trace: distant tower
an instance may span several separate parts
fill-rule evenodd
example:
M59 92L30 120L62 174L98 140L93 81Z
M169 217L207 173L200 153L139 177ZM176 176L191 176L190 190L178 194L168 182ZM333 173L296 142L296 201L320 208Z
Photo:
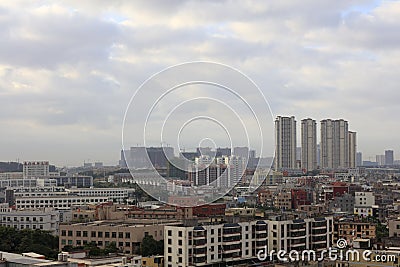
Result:
M362 152L357 152L356 155L356 167L358 167L362 166Z
M307 171L311 171L317 169L317 142L316 125L316 121L312 119L308 118L301 121L301 167Z
M278 116L275 121L275 140L276 144L275 167L276 170L283 169L296 169L296 121L294 116L290 117L284 117Z
M336 120L327 119L321 121L321 167L324 168L330 169L349 168L349 141L348 126L348 122L342 119Z
M355 168L356 166L356 159L357 143L356 132L350 131L349 132L349 167L351 168Z
M392 166L394 163L394 154L393 150L386 150L385 153L385 165L387 165Z

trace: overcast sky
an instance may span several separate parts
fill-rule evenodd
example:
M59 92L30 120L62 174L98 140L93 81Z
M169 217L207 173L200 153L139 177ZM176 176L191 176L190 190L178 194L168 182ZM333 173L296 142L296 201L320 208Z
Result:
M0 123L1 127L0 160L47 160L59 166L81 165L85 161L102 161L107 164L117 164L121 147L121 128L124 112L132 95L141 83L154 73L174 64L196 60L220 62L241 70L256 82L268 100L274 115L295 115L299 125L301 119L309 117L319 120L327 118L343 118L349 121L350 129L358 133L358 150L363 152L364 160L373 159L387 149L394 149L396 160L400 152L400 126L398 117L400 113L400 1L337 0L333 1L310 0L300 1L146 1L0 1Z

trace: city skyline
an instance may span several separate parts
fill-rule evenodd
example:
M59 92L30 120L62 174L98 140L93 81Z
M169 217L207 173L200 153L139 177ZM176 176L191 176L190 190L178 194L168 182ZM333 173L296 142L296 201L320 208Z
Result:
M357 135L358 150L363 152L363 157L373 159L385 150L400 151L397 117L400 111L398 85L400 81L398 36L394 33L399 26L400 1L336 1L324 4L316 0L305 3L281 2L172 2L97 3L73 1L63 2L42 1L38 3L4 2L0 4L2 42L0 46L0 121L2 132L0 157L1 161L26 160L50 160L60 166L76 166L85 161L101 161L107 164L116 164L121 146L122 121L129 99L142 82L155 73L170 66L189 61L200 60L219 62L235 67L253 79L268 100L273 114L296 114L297 119L311 117L317 121L327 118L343 118L350 122ZM210 107L210 112L217 114L221 107L206 104L204 110ZM196 139L192 144L186 143L186 147L196 147ZM273 131L266 140L272 144ZM194 114L200 109L196 107L191 110ZM233 120L222 113L222 118Z

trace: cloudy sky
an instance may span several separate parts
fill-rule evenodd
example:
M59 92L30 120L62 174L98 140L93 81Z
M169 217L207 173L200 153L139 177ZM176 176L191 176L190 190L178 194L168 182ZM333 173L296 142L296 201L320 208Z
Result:
M399 131L400 97L400 1L339 0L333 1L310 0L298 1L144 1L0 1L0 123L1 127L0 160L49 160L56 165L79 165L85 161L102 161L107 164L116 164L121 146L121 127L125 110L134 92L146 78L167 67L187 61L204 60L227 64L242 71L256 82L269 102L274 115L295 115L298 121L308 116L320 120L326 118L343 118L349 121L350 129L358 132L358 150L363 152L364 160L373 159L387 149L394 149L400 155ZM141 141L132 140L132 145Z

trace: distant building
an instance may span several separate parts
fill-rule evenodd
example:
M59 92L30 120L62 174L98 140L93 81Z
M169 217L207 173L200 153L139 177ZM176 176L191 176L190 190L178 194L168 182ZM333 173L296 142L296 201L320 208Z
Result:
M307 171L311 171L317 169L317 140L316 125L316 121L312 119L303 119L301 122L301 168Z
M278 116L275 121L275 143L276 141L275 150L275 170L288 169L295 169L296 167L296 121L294 116L290 117L284 117Z
M362 161L363 163L362 158L362 152L357 152L356 155L356 167L361 167L362 165Z
M227 156L231 156L231 148L228 147L224 148L219 148L221 147L217 148L216 153L216 157Z
M156 168L166 168L168 164L168 161L174 158L174 148L172 147L150 147L146 149L147 153L152 165Z
M351 168L355 168L356 166L356 160L357 142L357 133L352 131L350 131L348 132L349 138L349 162L348 167Z
M77 175L79 176L56 176L51 178L57 181L57 186L61 186L68 187L75 186L79 188L83 188L92 187L93 185L93 177L91 176Z
M327 119L321 121L321 167L325 169L332 169L349 168L349 145L348 122L342 119L336 120Z
M386 150L385 153L385 165L392 166L394 165L394 154L393 150Z
M376 161L379 167L380 166L384 166L385 164L385 155L376 155Z
M49 162L47 161L25 161L23 165L23 177L26 178L34 178L46 176L49 176Z

